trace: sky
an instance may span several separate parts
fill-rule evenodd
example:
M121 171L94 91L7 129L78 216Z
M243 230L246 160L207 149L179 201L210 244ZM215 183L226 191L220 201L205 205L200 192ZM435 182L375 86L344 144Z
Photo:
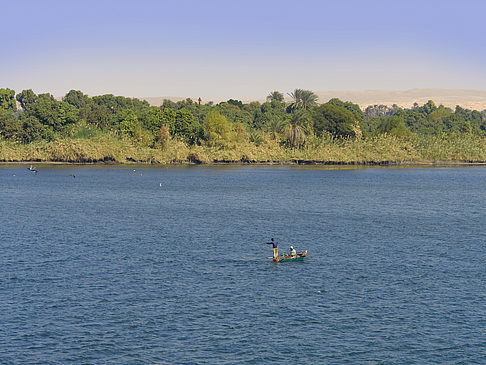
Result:
M0 56L0 88L7 87L19 91L31 88L37 93L47 92L59 97L73 89L82 91L90 96L108 93L134 97L167 96L171 97L261 99L276 89L285 94L297 88L319 91L332 90L403 90L415 88L471 89L486 90L486 1L480 0L402 0L281 1L267 0L224 1L216 0L116 0L26 0L20 1L0 0L0 30L2 37Z

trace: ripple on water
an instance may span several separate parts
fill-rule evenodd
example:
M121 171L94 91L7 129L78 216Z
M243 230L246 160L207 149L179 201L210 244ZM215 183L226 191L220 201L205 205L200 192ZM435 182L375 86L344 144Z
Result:
M16 167L0 168L2 224L0 235L0 300L1 306L0 363L193 363L204 364L253 363L305 364L312 363L482 363L486 356L486 280L484 242L486 196L483 192L486 169L415 169L309 170L249 167L227 168L144 168L143 175L133 175L128 169L76 167L76 185L64 181L74 168L45 167L35 181ZM272 264L270 246L262 244L273 236L280 240L282 251L292 244L298 249L310 250L305 262ZM1 177L14 171L16 182Z

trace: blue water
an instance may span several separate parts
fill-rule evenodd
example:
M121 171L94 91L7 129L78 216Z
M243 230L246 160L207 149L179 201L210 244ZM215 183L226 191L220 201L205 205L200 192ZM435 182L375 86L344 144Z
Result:
M392 364L456 364L486 363L486 168L463 168L405 169L382 168L335 170L280 167L120 167L40 166L37 176L21 165L0 167L0 363L5 364L109 364L240 364L323 364L327 363ZM297 250L308 249L309 255L304 262L271 263L272 247L263 243L275 236L284 251L293 243Z

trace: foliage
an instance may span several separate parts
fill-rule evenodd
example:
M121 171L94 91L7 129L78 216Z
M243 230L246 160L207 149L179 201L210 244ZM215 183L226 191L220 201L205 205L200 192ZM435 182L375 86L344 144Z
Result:
M35 103L37 99L37 95L30 89L27 89L16 95L16 99L20 104L23 110L29 110L31 106Z
M287 113L286 113L284 104L277 101L273 101L271 102L267 102L261 105L260 109L256 111L253 118L253 122L252 127L260 130L264 130L273 133L274 140L283 127L284 122L287 118Z
M355 104L351 102L344 102L337 98L332 98L334 99L329 100L327 104L336 106L341 107L349 111L353 114L354 118L356 121L361 122L364 118L364 114L359 105Z
M288 120L288 124L284 126L283 131L283 136L286 141L287 145L292 148L301 148L306 141L306 131L308 134L311 130L311 118L309 113L304 109L299 110L294 110L290 116Z
M266 98L268 102L274 102L283 103L284 101L284 96L281 92L277 91L273 91Z
M202 128L200 124L196 118L192 113L185 109L181 109L176 111L173 118L170 122L170 128L172 136L178 137L180 139L191 145L197 143L202 133Z
M112 121L114 117L114 115L112 111L106 108L95 105L94 104L88 112L87 117L88 122L93 125L97 127L101 130L106 130L112 125Z
M312 92L313 91L300 89L296 89L289 94L293 101L288 108L291 110L299 109L303 109L308 110L313 106L317 104L318 96Z
M338 137L355 137L355 130L357 121L353 113L342 106L338 106L328 103L319 106L314 109L313 113L314 127L315 133L319 136L329 133Z
M168 125L162 125L159 130L156 140L157 145L161 147L162 148L166 148L170 140L170 136L169 129Z
M241 108L236 105L229 103L221 103L217 106L217 110L223 115L230 121L234 123L241 123L247 125L251 125L253 121L253 115L249 112Z
M411 135L410 131L407 127L405 123L404 117L400 113L396 113L389 118L380 120L382 121L378 126L376 132L379 134L385 134L392 135L398 137L406 137Z
M233 129L231 124L226 117L216 110L212 110L208 115L204 123L203 132L204 130L204 138L209 146L225 146L233 140L234 136Z
M24 152L41 145L47 159L62 159L63 152L69 160L83 160L97 142L108 148L103 152L93 153L87 160L107 157L119 159L129 158L142 161L193 161L205 162L222 159L277 161L297 159L317 159L343 161L377 161L383 159L401 161L427 159L434 160L467 159L474 160L485 159L486 111L469 110L458 106L453 110L429 101L421 106L417 104L408 109L396 106L372 105L362 111L358 105L335 99L318 106L316 94L309 90L297 89L290 93L291 103L285 103L283 94L277 91L271 92L264 103L255 102L245 103L235 98L215 105L211 102L194 101L188 98L176 102L165 100L161 107L150 106L146 101L109 94L91 97L78 90L70 90L60 101L49 94L36 95L30 88L15 95L15 91L5 88L0 90L0 140L11 151L23 151L21 156L38 156ZM115 151L117 143L125 152ZM16 111L16 100L22 107Z
M63 101L64 101L78 109L86 108L89 105L90 101L89 97L81 92L82 91L75 90L71 90L64 96Z
M58 101L50 94L40 94L35 103L29 106L28 114L38 119L42 124L52 128L53 131L60 131L65 124L74 123L77 121L78 111L75 107L65 102Z
M120 133L125 136L133 136L138 125L138 119L136 114L131 109L127 109L122 111L118 114L117 126Z
M0 91L0 110L11 111L15 111L17 110L16 106L15 91L8 88L1 88Z
M291 123L284 127L284 131L283 133L289 147L294 148L301 148L304 144L306 140L306 136L304 131L302 127L297 124L296 124Z
M239 108L239 109L243 109L244 103L243 105L242 101L233 99L229 99L227 102L228 104L233 105Z
M364 114L364 119L369 120L373 118L386 118L392 115L398 108L396 105L390 107L386 105L371 105L367 107L366 108L363 114Z

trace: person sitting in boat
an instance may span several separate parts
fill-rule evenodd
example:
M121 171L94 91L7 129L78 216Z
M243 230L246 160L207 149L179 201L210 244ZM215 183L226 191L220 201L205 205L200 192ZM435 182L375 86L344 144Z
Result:
M275 238L272 238L271 241L266 243L267 244L272 244L273 248L273 258L276 259L278 258L278 242L273 239Z
M290 248L289 255L293 257L297 255L296 250L292 247L294 246L290 246Z

